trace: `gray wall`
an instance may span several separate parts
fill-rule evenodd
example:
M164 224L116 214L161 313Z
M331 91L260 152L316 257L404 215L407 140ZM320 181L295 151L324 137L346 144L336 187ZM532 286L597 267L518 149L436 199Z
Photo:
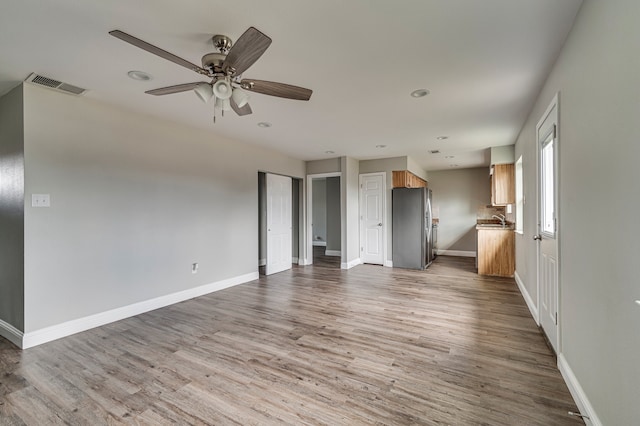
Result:
M0 320L4 321L21 331L24 331L24 222L24 150L23 127L23 93L21 85L0 98Z
M313 174L332 173L341 171L341 160L338 156L338 158L334 158L322 160L306 161L306 174Z
M327 244L326 249L333 251L341 251L341 222L340 195L340 177L330 177L326 179L326 202L327 238Z
M476 252L476 224L478 208L490 204L490 191L489 170L488 166L479 168L438 171L430 171L429 176L429 187L432 191L434 216L439 218L438 235L438 250L448 250Z
M326 243L327 236L327 232L326 228L327 224L326 186L326 178L317 178L312 180L312 217L313 241L321 241Z
M407 170L411 171L414 174L418 176L427 181L429 180L427 171L426 171L411 157L406 157L407 161L406 171Z
M342 266L346 266L350 263L360 259L359 248L359 160L347 157L341 157L341 168L342 172L341 187L341 221L344 228L344 232L342 232L341 253Z
M27 166L25 193L51 193L51 208L26 208L25 216L25 328L27 332L187 289L257 272L258 242L258 188L256 176L258 169L300 178L305 175L305 163L270 150L218 137L209 132L119 109L82 97L74 97L27 85L25 89L25 159ZM201 264L197 275L190 272L192 262Z
M639 201L637 183L640 179L639 157L640 113L640 57L638 53L640 2L633 0L585 0L572 30L516 143L516 158L523 154L526 203L524 213L524 235L516 237L517 271L532 298L536 302L536 246L532 238L536 231L535 220L536 151L535 126L555 94L559 91L559 167L560 201L558 208L560 241L560 350L602 423L606 425L624 425L637 424L640 414L638 399L640 344L640 308L633 300L640 299L637 260L640 255L640 222L638 218Z

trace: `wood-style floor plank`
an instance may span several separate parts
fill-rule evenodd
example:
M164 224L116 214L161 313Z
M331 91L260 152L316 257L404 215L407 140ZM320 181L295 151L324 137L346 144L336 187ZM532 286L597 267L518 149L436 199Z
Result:
M439 256L426 272L361 265L347 271L339 269L340 258L323 256L320 248L316 248L315 264L271 276L22 351L0 338L0 425L88 424L185 424L258 425L283 424L334 425L574 425L582 422L566 414L577 409L556 367L555 361L512 279L477 276L472 259Z

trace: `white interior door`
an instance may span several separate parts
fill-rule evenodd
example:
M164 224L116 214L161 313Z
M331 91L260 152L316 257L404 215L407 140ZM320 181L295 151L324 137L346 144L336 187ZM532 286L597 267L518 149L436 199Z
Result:
M360 238L361 254L360 258L363 263L378 264L383 265L384 261L384 201L384 174L368 174L360 176L360 203L361 227Z
M267 200L267 236L266 275L272 274L286 270L291 269L292 264L292 181L290 177L270 174L266 174Z
M558 235L558 219L557 215L558 197L557 166L557 150L558 140L556 131L557 127L557 102L554 101L537 127L538 149L538 170L537 197L538 233L534 238L538 243L538 305L540 324L557 354L559 350L558 330L559 290L559 263L557 239Z

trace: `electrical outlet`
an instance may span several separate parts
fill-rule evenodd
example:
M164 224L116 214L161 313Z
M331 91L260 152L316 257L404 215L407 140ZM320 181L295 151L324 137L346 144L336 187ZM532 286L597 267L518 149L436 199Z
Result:
M198 270L198 265L199 267L198 263L193 263L192 266L192 274L196 274Z
M32 207L50 207L50 194L32 194Z

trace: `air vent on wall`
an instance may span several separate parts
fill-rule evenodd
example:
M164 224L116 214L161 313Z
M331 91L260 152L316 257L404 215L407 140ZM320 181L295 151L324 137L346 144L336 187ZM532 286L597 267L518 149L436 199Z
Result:
M65 93L75 95L81 95L87 90L66 83L33 73L24 81L41 86L47 87Z

